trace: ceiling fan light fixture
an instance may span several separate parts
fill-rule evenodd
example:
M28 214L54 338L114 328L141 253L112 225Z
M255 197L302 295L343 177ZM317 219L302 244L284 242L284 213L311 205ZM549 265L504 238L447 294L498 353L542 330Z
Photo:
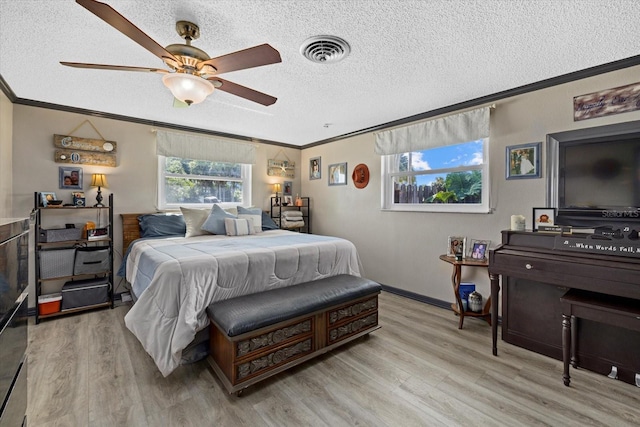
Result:
M211 82L200 77L186 73L172 73L163 75L162 79L164 84L178 100L182 101L189 105L201 103L209 95L214 91L215 87Z

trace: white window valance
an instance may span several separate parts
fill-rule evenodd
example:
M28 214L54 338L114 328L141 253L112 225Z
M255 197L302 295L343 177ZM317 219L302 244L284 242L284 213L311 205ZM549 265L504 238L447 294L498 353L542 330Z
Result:
M212 137L198 136L187 134L162 131L156 131L157 155L187 159L192 159L245 164L255 164L256 152L256 146L252 144Z
M386 155L420 151L441 146L450 145L472 141L489 137L490 106L462 113L448 116L399 128L378 132L375 136L375 153L382 155Z

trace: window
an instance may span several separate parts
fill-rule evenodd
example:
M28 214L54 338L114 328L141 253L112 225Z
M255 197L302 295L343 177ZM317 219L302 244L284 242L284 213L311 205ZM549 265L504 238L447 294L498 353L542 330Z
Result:
M488 176L488 138L458 144L448 145L416 151L382 156L383 189L382 208L389 210L414 211L469 212L488 212L489 183Z
M204 160L185 159L177 157L158 156L158 193L159 209L165 209L178 208L179 206L196 207L200 206L204 207L219 203L224 206L251 205L251 164L219 162Z

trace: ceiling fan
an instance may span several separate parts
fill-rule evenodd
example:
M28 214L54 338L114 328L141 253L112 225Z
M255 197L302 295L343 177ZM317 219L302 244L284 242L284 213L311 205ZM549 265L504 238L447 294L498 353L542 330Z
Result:
M69 62L59 62L63 65L78 68L161 73L163 82L170 90L176 99L189 105L200 103L216 89L235 95L266 106L276 103L277 98L238 84L219 78L218 74L282 62L279 52L267 43L214 58L210 58L205 51L191 45L191 41L199 38L199 26L187 21L177 21L176 30L181 37L185 39L186 44L171 44L165 48L161 46L109 5L93 0L75 0L81 5L149 51L160 58L172 71L154 68Z

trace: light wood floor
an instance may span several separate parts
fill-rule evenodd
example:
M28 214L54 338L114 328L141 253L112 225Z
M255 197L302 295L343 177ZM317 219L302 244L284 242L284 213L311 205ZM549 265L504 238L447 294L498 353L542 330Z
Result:
M29 426L319 426L525 426L538 425L561 426L640 426L640 388L583 370L572 370L572 384L569 389L562 384L562 363L499 341L499 357L492 356L490 326L476 319L465 319L465 329L457 330L457 319L452 312L384 292L380 299L380 321L382 328L371 335L250 388L240 398L227 395L205 361L181 367L167 378L161 376L152 361L122 322L128 306L30 324L28 379L29 392L28 415Z

